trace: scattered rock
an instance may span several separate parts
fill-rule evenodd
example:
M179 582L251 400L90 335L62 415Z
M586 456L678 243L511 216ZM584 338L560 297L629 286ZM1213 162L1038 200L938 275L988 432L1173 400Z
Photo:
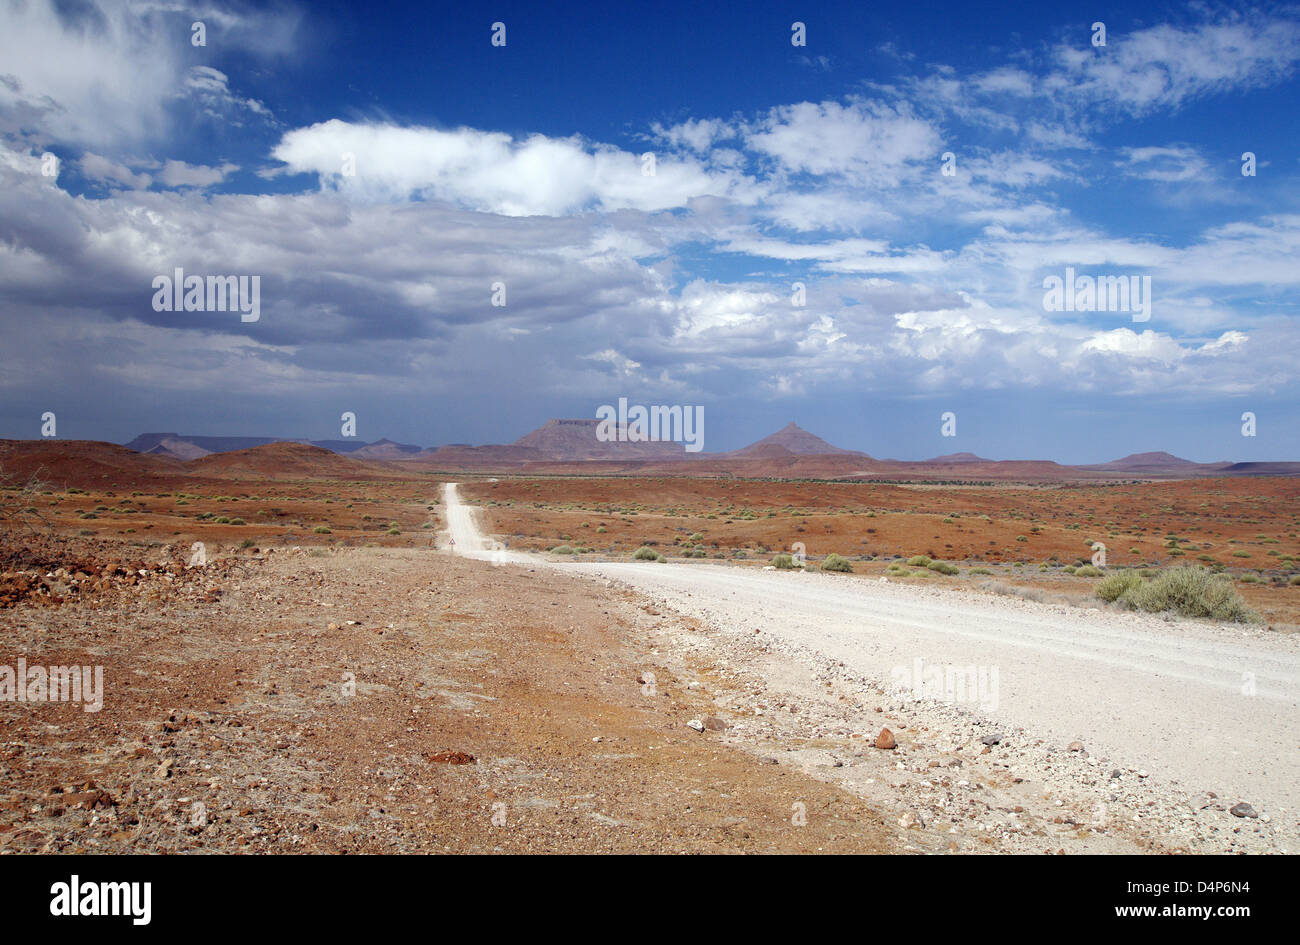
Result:
M727 727L726 723L716 717L709 717L703 720L705 728L711 731L724 731Z
M432 763L459 765L472 764L476 763L476 758L471 754L456 750L444 750L426 755L426 760Z
M686 723L687 726L698 733L701 733L705 731L705 725L701 720L693 719Z
M1245 802L1240 802L1229 809L1229 813L1238 818L1257 818L1258 814L1250 804Z
M875 741L875 747L884 750L893 750L896 746L896 741L892 732L886 727L881 730Z
M1084 749L1084 745L1079 741L1077 740L1070 743L1067 750L1070 752L1082 752Z
M1004 737L1003 733L995 733L983 737L981 740L984 745L991 746L999 744Z

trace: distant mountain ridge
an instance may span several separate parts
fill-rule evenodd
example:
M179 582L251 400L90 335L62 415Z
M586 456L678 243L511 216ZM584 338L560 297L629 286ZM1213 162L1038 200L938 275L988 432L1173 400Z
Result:
M280 439L269 437L184 435L170 432L141 434L125 446L128 450L204 467L207 458L274 444L312 447L361 462L415 463L439 469L518 469L522 471L557 469L572 473L586 472L708 475L783 476L848 479L927 478L1060 480L1098 478L1178 478L1223 475L1231 476L1300 475L1300 462L1199 463L1164 451L1139 452L1100 464L1062 465L1049 460L990 460L970 452L957 452L919 461L876 459L866 453L837 447L793 422L747 446L728 452L689 452L677 441L628 441L625 427L615 428L612 442L597 436L602 421L591 418L553 418L511 443L482 445L454 444L425 448L384 438L369 443L355 438L332 440ZM296 469L305 469L314 453L288 453L284 456Z

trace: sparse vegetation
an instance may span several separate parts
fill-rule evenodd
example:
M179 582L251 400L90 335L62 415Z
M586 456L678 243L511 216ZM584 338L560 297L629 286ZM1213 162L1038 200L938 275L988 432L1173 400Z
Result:
M821 570L844 573L852 572L853 568L850 562L842 556L833 553L826 556L821 565Z
M1096 591L1103 599L1116 602L1131 609L1147 612L1170 612L1185 616L1237 622L1258 622L1260 618L1248 606L1230 581L1203 568L1191 566L1181 566L1161 571L1148 580L1132 572L1120 572L1099 583Z

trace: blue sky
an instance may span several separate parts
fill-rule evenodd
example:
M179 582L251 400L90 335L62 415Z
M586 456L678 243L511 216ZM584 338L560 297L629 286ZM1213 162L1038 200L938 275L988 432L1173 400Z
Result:
M421 443L510 441L553 416L593 416L600 403L703 404L707 451L737 448L793 420L837 444L910 460L961 450L992 457L1098 461L1157 448L1200 460L1300 459L1296 361L1300 307L1299 11L1295 5L999 5L991 11L964 4L629 4L591 12L539 10L535 4L449 5L39 3L0 5L0 437L37 437L45 410L57 413L59 437L126 440L143 431L337 438L342 411L356 412L360 437ZM155 312L151 280L174 271L260 276L261 318L250 324L226 312ZM1086 277L1151 277L1152 312L1147 322L1120 311L1047 311L1042 280L1069 268ZM942 412L957 414L957 437L939 436ZM1244 411L1257 415L1257 437L1240 435ZM805 23L807 46L791 45L793 22ZM492 23L505 23L505 46L491 45ZM58 176L42 175L45 154L58 157ZM506 305L490 304L495 282L505 283ZM1242 176L1245 151L1255 154L1256 175ZM206 46L192 44L194 21L205 26Z

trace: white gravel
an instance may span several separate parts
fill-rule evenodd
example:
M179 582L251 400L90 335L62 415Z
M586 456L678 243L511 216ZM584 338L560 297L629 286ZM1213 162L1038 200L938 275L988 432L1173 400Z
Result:
M1262 629L1048 604L985 594L959 586L920 587L850 576L698 564L548 562L565 571L618 581L728 634L801 656L810 663L884 686L911 675L916 666L974 668L990 684L983 697L948 706L928 699L936 721L968 714L988 732L1016 729L1061 749L1078 739L1094 762L1142 770L1157 783L1188 797L1214 792L1223 807L1244 799L1260 813L1272 849L1300 850L1300 647L1297 640ZM448 484L445 508L458 551L488 557L471 513ZM543 563L538 557L497 553L496 561Z

